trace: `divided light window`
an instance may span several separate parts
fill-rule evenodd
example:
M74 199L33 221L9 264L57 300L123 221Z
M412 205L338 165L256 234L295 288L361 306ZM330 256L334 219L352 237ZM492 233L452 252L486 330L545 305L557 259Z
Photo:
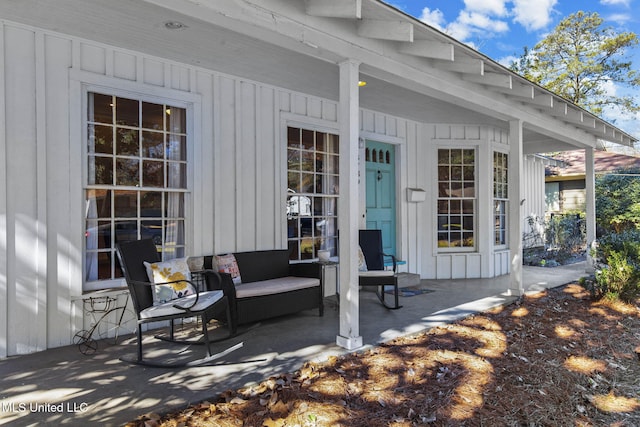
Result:
M337 206L339 191L339 147L337 135L298 128L291 127L287 128L287 204L286 209L288 242L291 260L316 259L318 250L329 250L331 256L337 256Z
M493 186L494 208L494 244L497 246L502 246L507 244L507 218L508 196L508 155L504 153L494 152L493 161Z
M85 282L89 282L114 279L122 276L115 254L115 247L118 242L148 238L152 238L165 259L185 256L185 195L187 191L187 156L186 109L167 105L97 93L88 93L87 130L87 180L85 190L85 233L86 237L85 254Z
M437 236L439 248L462 248L471 249L475 248L476 201L475 154L475 149L438 149L438 190L437 213Z

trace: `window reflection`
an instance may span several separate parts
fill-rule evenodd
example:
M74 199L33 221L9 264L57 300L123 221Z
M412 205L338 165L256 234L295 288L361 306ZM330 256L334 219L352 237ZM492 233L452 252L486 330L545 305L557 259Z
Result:
M185 245L185 218L184 199L187 186L187 160L186 109L177 107L96 93L89 93L87 119L87 186L85 192L86 207L85 281L90 282L117 278L123 276L115 259L115 246L118 242L148 238L154 241L165 259L183 256Z
M330 251L331 256L337 255L337 197L339 193L339 157L338 136L328 133L290 127L287 131L287 162L288 166L287 181L287 204L286 208L288 241L292 259L310 259L317 258L317 251L321 249Z
M476 204L475 195L475 151L467 149L438 149L438 184L437 225L438 247L443 248L475 248L475 208Z

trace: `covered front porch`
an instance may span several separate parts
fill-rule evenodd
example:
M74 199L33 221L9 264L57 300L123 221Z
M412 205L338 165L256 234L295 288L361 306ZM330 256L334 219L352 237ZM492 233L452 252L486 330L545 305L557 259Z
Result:
M178 370L150 369L128 364L119 360L122 355L136 352L132 337L124 337L117 346L110 341L101 342L97 352L89 356L82 355L76 346L66 346L29 355L11 357L0 362L0 369L3 379L1 423L14 421L22 425L31 424L120 425L148 412L162 413L215 397L219 393L263 381L272 376L296 371L307 361L322 361L333 355L343 354L347 351L334 343L339 320L336 296L328 298L324 317L318 317L314 310L265 322L250 332L222 346L244 340L244 347L226 357L222 362L232 362L267 359L263 362L192 368ZM422 280L420 286L434 292L402 298L403 310L390 311L381 306L373 292L360 292L360 329L366 349L399 336L416 333L494 307L513 302L516 297L505 295L508 276L489 279L440 280ZM585 262L556 268L524 267L524 287L527 292L534 292L572 282L584 275ZM64 405L62 414L45 410L31 413L29 403L44 405ZM159 352L169 344L157 342ZM154 341L148 331L147 340ZM21 412L19 404L27 405Z
M365 177L365 140L392 145L395 161L393 212L396 255L407 262L407 270L425 279L473 279L484 286L486 279L510 275L499 290L518 295L524 289L521 272L522 220L544 197L541 176L529 173L529 154L581 148L591 160L602 139L628 145L633 137L518 76L501 65L379 0L310 1L282 0L229 2L60 0L52 10L43 0L0 3L4 46L0 53L5 69L0 114L6 129L0 145L6 148L0 167L6 171L0 198L5 220L0 247L0 308L0 358L68 345L90 320L72 306L89 291L124 285L114 258L116 241L103 232L101 244L88 238L103 226L115 235L118 225L134 224L133 237L144 237L144 224L156 226L165 258L239 251L296 247L298 236L290 233L286 207L292 181L309 197L339 204L314 214L314 220L333 220L340 235L340 322L331 329L341 346L351 350L369 342L365 307L359 305L356 264L357 232L366 225ZM166 163L182 171L174 184L170 176L146 182L163 150L147 155L128 153L125 136L111 145L97 140L90 130L97 126L113 137L119 127L117 102L103 102L110 122L100 122L92 112L96 95L131 105L171 106L186 117L178 133L186 148ZM339 162L335 149L288 139L292 129L339 139ZM141 174L98 173L128 163L144 165ZM587 206L587 241L595 236L593 197ZM439 175L440 166L469 171L465 179ZM124 121L127 128L143 135L153 129ZM405 196L410 188L425 192L421 203ZM89 266L97 253L104 262L96 275ZM289 154L314 160L292 164ZM130 198L107 198L118 192L134 195ZM319 165L316 154L335 161ZM450 155L448 164L439 163L439 155ZM148 207L137 201L152 195ZM104 210L89 208L102 200ZM304 186L305 178L321 184ZM467 154L466 164L453 162ZM496 158L501 174L494 173ZM265 330L262 339L273 339Z

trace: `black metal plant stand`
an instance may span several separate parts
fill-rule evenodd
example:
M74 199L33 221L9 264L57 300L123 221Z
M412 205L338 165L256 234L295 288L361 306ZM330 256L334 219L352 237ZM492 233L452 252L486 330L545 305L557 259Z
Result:
M86 314L90 314L93 318L94 322L89 330L81 330L74 335L74 344L78 346L80 353L87 355L97 352L98 344L93 334L98 330L99 339L106 338L112 330L115 332L114 344L117 343L125 312L126 312L130 294L126 294L126 298L123 305L118 305L116 297L107 296L91 297L83 300L83 309ZM115 313L116 321L109 320L110 313ZM99 329L100 326L106 326L106 330Z

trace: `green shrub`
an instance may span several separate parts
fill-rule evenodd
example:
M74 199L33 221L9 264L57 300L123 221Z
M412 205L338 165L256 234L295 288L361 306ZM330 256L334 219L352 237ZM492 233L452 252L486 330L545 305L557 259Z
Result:
M625 253L627 258L632 265L638 267L638 260L640 260L640 230L635 229L631 229L616 233L609 233L602 237L598 241L598 250L595 256L599 259L605 260L609 258L612 253L617 252Z
M606 264L596 272L593 294L598 298L606 297L607 298L619 299L625 302L632 303L640 296L640 275L637 266L630 262L627 253L622 251L611 251L606 258Z
M557 248L560 252L569 254L583 251L586 245L584 213L568 213L563 215L551 215L546 224L545 230L547 246Z
M625 230L640 228L640 206L637 201L640 200L640 179L638 179L639 169L629 169L596 177L595 189L596 207L596 221L601 231L605 233L610 232L615 232L619 233Z

